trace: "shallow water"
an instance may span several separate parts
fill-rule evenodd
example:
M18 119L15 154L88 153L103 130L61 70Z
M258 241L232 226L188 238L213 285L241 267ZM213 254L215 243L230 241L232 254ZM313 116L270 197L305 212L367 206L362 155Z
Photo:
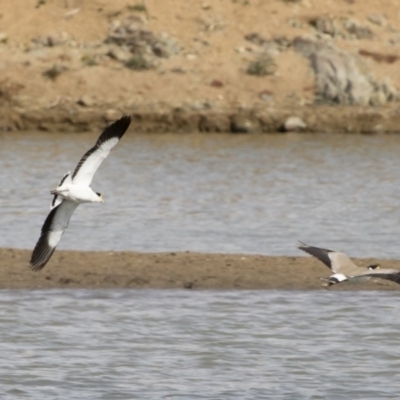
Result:
M300 255L295 246L298 239L314 244L345 251L353 256L387 258L400 258L399 240L400 236L400 136L392 135L363 136L359 135L257 135L193 134L139 135L131 133L126 136L99 169L92 187L104 195L106 204L82 204L72 217L70 226L58 248L89 250L186 251L252 253L274 255ZM42 224L49 210L50 189L56 185L65 172L74 168L80 157L96 140L97 134L7 134L0 135L0 221L0 247L32 248L35 244Z
M395 292L363 292L231 291L73 290L50 290L46 291L0 291L0 391L2 399L189 399L398 399L400 376L399 318L400 298Z

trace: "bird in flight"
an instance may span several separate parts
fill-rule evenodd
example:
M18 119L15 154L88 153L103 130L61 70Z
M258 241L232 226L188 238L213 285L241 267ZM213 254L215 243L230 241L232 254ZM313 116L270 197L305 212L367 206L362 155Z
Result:
M75 209L82 203L95 203L104 202L101 194L92 190L90 186L95 173L101 164L121 138L127 130L131 122L130 116L124 116L107 127L99 137L95 145L84 154L72 174L69 172L62 178L57 188L50 193L54 196L51 205L51 210L42 227L40 237L33 251L30 262L31 269L35 271L41 270L50 259L64 232Z
M298 248L313 256L330 268L334 274L326 278L319 278L324 282L322 286L329 286L346 281L356 283L366 282L372 278L378 278L392 281L400 284L400 271L396 269L380 269L379 264L374 264L367 267L359 267L351 261L351 259L344 253L317 247L311 246L299 241Z

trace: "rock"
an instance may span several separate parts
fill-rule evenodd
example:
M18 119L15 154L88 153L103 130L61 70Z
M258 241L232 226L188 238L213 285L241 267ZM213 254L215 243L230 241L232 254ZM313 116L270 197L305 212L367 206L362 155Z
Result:
M261 35L257 33L252 33L245 35L245 39L255 45L264 48L265 52L271 54L275 54L287 50L291 43L285 36L277 36L272 39L267 39ZM240 51L241 48L237 48L236 51L243 53L246 51L250 52L253 50L250 48L243 48L244 51Z
M273 93L268 90L264 90L260 92L259 92L258 96L260 100L267 101L272 101L273 99Z
M318 94L321 100L341 104L350 104L367 105L373 92L373 88L367 77L359 71L354 59L347 53L336 50L326 49L313 54L310 57L312 67L316 75Z
M206 110L211 109L212 107L210 103L205 101L195 101L191 102L189 104L185 103L184 106L190 109L195 111Z
M300 131L304 130L308 127L307 126L303 121L301 118L293 116L289 117L289 119L288 117L283 125L283 130L286 132Z
M310 23L317 31L331 36L333 37L337 35L338 31L338 29L333 19L329 17L319 17L311 20Z
M352 35L357 39L371 39L375 36L374 35L370 28L365 26L363 26L358 22L354 20L348 19L350 20L345 20L343 24L347 32Z
M386 95L387 101L398 101L399 99L399 95L398 91L388 79L385 79L383 82L378 85L380 91L381 90Z
M240 54L244 54L248 51L245 47L239 46L240 47L236 47L235 50L236 52Z
M36 37L32 39L32 42L37 45L47 47L52 47L64 44L69 40L69 35L65 32L55 34Z
M231 122L231 132L238 133L250 133L255 132L260 129L259 128L258 123L252 118L246 115L241 114L237 114L232 117Z
M379 90L374 93L371 96L369 100L369 105L376 106L380 106L384 105L387 101L387 99L385 93L382 91Z
M387 21L385 17L381 14L369 14L367 17L368 21L369 21L374 24L379 26L384 27L387 25Z
M104 113L104 117L107 122L115 121L116 119L120 118L121 114L120 112L114 109L109 109Z
M0 43L6 43L8 40L8 35L6 33L2 32L0 32Z
M48 37L46 36L38 36L40 37L36 37L31 40L34 44L41 46L48 46Z
M342 51L338 50L330 44L322 41L317 41L302 37L298 37L293 42L293 49L306 57L310 60L310 64L316 76L316 94L318 102L334 103L346 105L372 105L383 104L387 102L396 100L399 96L397 91L389 82L379 82L368 73L366 67L363 63L361 57ZM360 51L360 54L367 55L364 51ZM368 52L368 55L377 55L374 53Z
M79 100L78 98L77 104L85 107L89 107L95 105L95 102L93 98L87 95L83 95Z
M332 38L341 37L345 39L371 39L375 36L368 26L364 26L356 20L350 19L342 19L334 18L327 16L320 16L322 17L317 17L310 20L309 24L315 28L315 30L321 34L331 36Z
M66 32L62 32L58 34L49 35L48 38L48 44L50 47L55 46L61 45L65 43L69 40L69 37L67 33Z
M329 49L333 49L333 45L332 47L330 43L323 42L325 41L316 40L310 37L306 36L300 36L293 39L292 46L295 51L308 58L313 54L323 50Z
M198 126L199 132L229 132L230 128L230 121L229 116L222 112L223 113L216 112L209 112L202 114L199 120Z
M253 32L254 33L247 34L244 36L245 40L246 40L256 45L261 46L262 46L269 41L267 39L259 33Z
M116 60L121 62L125 62L129 60L132 56L132 55L130 52L126 51L122 48L117 46L113 46L108 52L107 55L112 58Z
M292 27L297 29L301 29L304 28L304 24L298 19L296 18L292 18L288 20L288 24Z
M47 49L41 48L37 48L35 49L29 49L28 48L27 53L32 60L37 59L46 59L49 55L49 50Z
M118 46L125 46L132 53L138 55L150 55L163 58L168 58L180 52L180 47L176 40L171 38L165 33L157 35L150 31L142 28L143 20L136 15L125 18L122 22L114 21L110 26L110 31L105 43L115 44Z
M400 45L400 35L398 34L393 37L389 39L389 43L392 45L396 46Z

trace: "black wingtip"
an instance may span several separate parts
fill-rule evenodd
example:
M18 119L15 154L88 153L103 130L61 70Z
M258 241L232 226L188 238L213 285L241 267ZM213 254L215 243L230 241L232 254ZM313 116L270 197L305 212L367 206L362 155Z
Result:
M117 137L121 138L130 126L132 119L130 115L126 115L119 119L118 119L106 128L102 135L101 134L100 139L106 140L108 138L113 137Z
M33 271L38 271L42 269L47 263L51 257L55 250L55 247L50 247L48 243L47 236L51 229L51 225L54 217L57 211L60 207L62 203L52 209L48 215L41 229L41 234L37 243L36 244L31 256L30 262L30 266Z
M308 245L303 242L299 240L298 241L297 248L301 249L309 247Z
M41 235L32 253L30 261L30 266L33 271L38 271L44 268L44 267L50 259L55 250L56 247L50 247L49 245L47 236L48 232L45 228L45 224L49 224L48 220L50 216L58 207L58 206L50 212L49 216L46 220L44 226L43 226Z
M100 136L96 144L98 146L99 146L104 142L111 138L116 137L118 137L120 140L129 127L131 122L131 116L129 115L125 115L108 126Z
M111 124L109 127L110 128L112 127L113 129L120 130L124 132L127 130L130 125L131 121L131 116L129 115L125 115Z
M45 237L41 236L32 254L30 262L30 266L32 271L39 271L44 268L47 263L51 257L55 250L55 246L53 249L48 245Z

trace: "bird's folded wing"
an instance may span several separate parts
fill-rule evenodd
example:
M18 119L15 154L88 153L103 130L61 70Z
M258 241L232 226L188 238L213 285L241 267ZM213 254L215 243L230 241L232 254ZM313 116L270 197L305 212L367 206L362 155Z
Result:
M113 148L124 134L130 125L131 119L129 116L125 116L115 122L105 129L98 139L94 147L85 153L79 162L73 173L72 178L73 183L77 185L84 185L89 186L91 183L94 175L104 159L105 159Z
M79 204L68 200L63 200L61 204L52 209L48 215L42 227L41 234L39 239L33 251L30 262L32 270L39 270L44 267L52 255L61 238L62 235L67 227L68 227L69 221L73 213Z
M391 269L380 269L376 270L370 270L366 275L371 277L374 278L378 278L392 281L397 283L400 284L400 272L399 270Z

